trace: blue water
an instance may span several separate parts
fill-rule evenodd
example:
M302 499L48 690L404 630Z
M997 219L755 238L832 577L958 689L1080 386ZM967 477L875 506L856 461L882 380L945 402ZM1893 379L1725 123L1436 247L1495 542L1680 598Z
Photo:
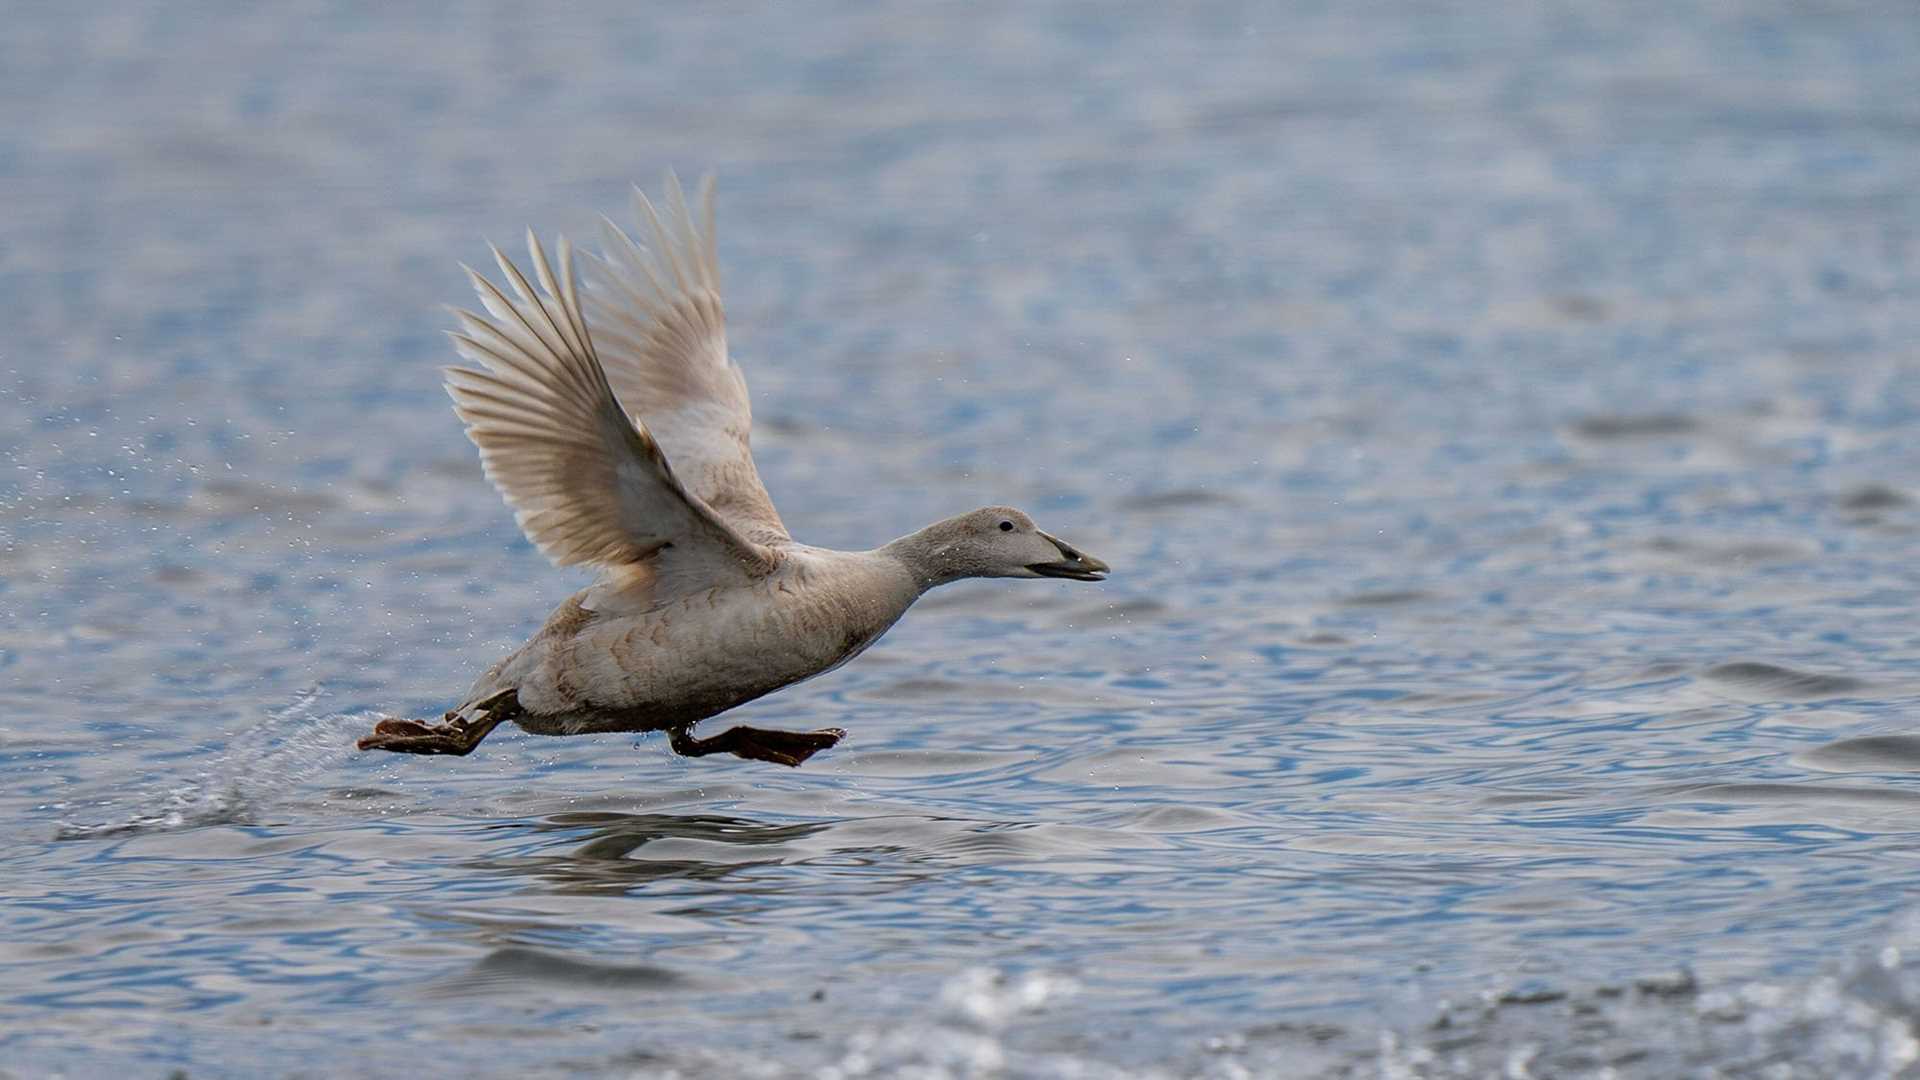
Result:
M706 7L52 4L11 11L0 51L0 915L0 1076L1586 1076L1896 1076L1919 1060L1920 714L1920 14L1906 1L1458 5L1379 3ZM856 664L739 710L746 723L852 732L801 770L671 755L660 737L534 738L503 729L468 759L361 757L350 746L380 712L432 717L584 579L545 566L486 484L437 383L460 268L529 225L581 237L667 168L717 172L731 342L754 390L760 471L797 537L864 548L978 503L1011 502L1117 567L1107 584L974 582L938 591Z

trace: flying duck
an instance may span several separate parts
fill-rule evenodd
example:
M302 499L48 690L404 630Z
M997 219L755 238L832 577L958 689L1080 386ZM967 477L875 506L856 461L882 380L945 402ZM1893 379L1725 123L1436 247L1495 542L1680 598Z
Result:
M749 448L750 410L744 375L728 355L718 273L711 177L701 187L698 225L677 179L669 175L664 208L635 189L636 214L650 248L606 220L604 251L589 262L584 291L577 287L570 244L557 244L558 276L531 230L527 257L538 287L496 248L492 251L511 294L466 267L486 315L460 310L451 336L460 356L478 366L445 368L445 386L486 471L529 540L556 565L596 567L599 580L562 602L530 640L487 670L439 724L386 718L356 744L362 750L465 755L503 721L542 735L666 731L672 750L689 757L721 753L794 767L843 738L843 730L775 731L738 726L704 739L691 734L695 723L796 682L833 670L871 646L929 589L967 577L1104 579L1108 565L1042 530L1020 510L995 505L943 520L870 551L840 551L802 544L791 538L760 480Z

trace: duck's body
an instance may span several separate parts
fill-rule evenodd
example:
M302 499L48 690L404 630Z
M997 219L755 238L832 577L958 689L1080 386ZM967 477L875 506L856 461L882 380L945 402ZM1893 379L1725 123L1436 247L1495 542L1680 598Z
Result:
M872 644L906 612L922 592L904 565L880 552L850 553L794 545L773 573L747 586L708 590L644 612L604 614L592 609L595 589L584 590L558 607L534 637L479 678L467 695L467 706L513 688L521 710L514 722L532 733L550 735L662 730L687 725L842 665Z
M361 749L466 754L499 723L511 720L530 733L554 735L666 730L681 754L725 753L794 765L843 736L841 731L779 732L737 727L710 740L691 737L693 723L845 663L877 641L929 587L972 576L1099 578L1108 568L1040 530L1020 511L996 506L951 518L872 551L842 552L792 541L760 482L748 446L750 423L744 377L727 357L713 242L711 190L706 191L704 230L696 227L674 182L667 223L639 196L657 250L642 249L609 224L608 249L582 306L564 239L558 280L531 234L528 245L541 292L496 251L516 299L472 275L491 318L460 312L459 351L484 369L447 368L448 388L488 471L530 539L557 563L597 565L602 580L559 605L535 637L487 671L439 726L388 719L360 743Z

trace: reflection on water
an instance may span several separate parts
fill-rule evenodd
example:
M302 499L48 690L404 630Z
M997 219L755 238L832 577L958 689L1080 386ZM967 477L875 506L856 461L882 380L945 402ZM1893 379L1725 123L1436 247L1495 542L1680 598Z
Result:
M625 996L683 990L689 982L688 976L673 969L647 964L614 964L588 961L519 946L504 946L487 953L469 969L426 991L428 997L498 996L518 997L536 989L545 996L575 997L588 1002L615 993Z
M769 7L716 20L704 9L463 9L28 5L0 37L0 98L31 119L0 127L0 455L0 815L9 844L0 908L0 1068L11 1075L964 1076L1891 1076L1912 1068L1916 655L1920 294L1920 160L1910 11L1891 0L1845 5L1257 5ZM1020 503L1122 568L1093 588L970 582L937 592L857 664L741 709L737 722L850 733L801 771L671 755L658 735L539 738L503 729L471 758L375 760L350 749L376 715L433 716L578 583L520 540L437 389L442 304L466 293L456 264L530 224L575 235L664 167L718 170L730 338L753 383L760 469L797 536L864 548L967 505Z
M714 882L742 869L758 865L776 865L798 856L791 844L828 828L821 824L773 825L726 817L592 812L552 815L534 827L537 835L559 830L568 834L569 851L550 854L552 845L544 842L540 853L476 860L471 869L523 875L562 892L620 894L672 877Z

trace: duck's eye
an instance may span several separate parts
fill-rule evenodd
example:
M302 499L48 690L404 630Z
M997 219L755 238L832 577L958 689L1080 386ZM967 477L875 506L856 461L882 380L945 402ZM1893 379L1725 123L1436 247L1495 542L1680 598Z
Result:
M999 524L999 529L1004 532L1008 532L1013 531L1014 525L1011 521L1003 520Z

